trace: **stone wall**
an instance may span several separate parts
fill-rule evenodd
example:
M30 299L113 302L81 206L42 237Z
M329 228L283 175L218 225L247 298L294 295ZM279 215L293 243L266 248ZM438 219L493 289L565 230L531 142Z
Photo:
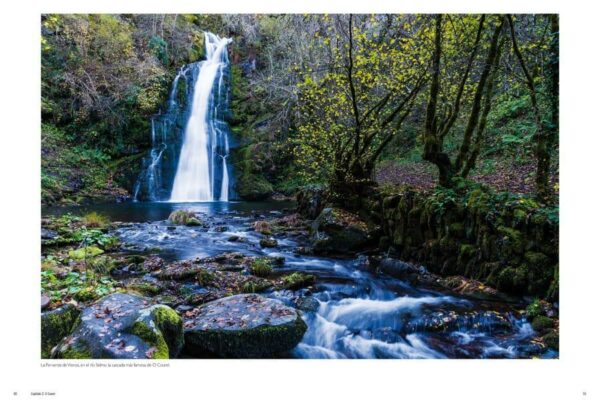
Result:
M558 208L543 206L532 199L505 194L495 194L476 188L460 195L447 189L424 193L408 189L395 194L383 195L373 200L369 214L382 228L380 249L389 251L404 260L418 262L426 266L428 270L443 275L461 275L476 279L503 291L515 294L537 296L556 300L558 296Z

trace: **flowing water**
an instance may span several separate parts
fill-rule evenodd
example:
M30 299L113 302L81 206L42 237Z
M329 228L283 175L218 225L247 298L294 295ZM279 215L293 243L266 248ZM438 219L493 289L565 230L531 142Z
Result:
M316 275L317 281L312 289L272 291L263 294L293 306L298 297L314 296L318 304L315 312L301 312L308 329L302 341L291 353L292 358L524 358L533 356L556 357L558 352L550 350L543 353L530 324L520 315L525 306L521 300L494 300L482 301L434 287L418 286L374 271L367 257L358 255L353 258L333 258L298 255L294 253L297 248L306 244L306 237L301 234L284 233L277 235L278 247L265 250L259 246L260 235L251 228L253 221L280 216L285 209L293 207L293 203L278 202L258 203L230 202L206 203L129 203L90 206L73 209L57 208L45 209L45 213L72 211L79 212L97 211L108 215L114 220L128 222L116 231L128 251L139 252L151 248L160 248L160 256L168 260L177 260L216 255L225 252L239 252L246 255L284 257L285 263L277 269L282 272L301 271ZM200 214L207 223L206 227L171 226L165 220L171 211L183 208L190 209ZM227 240L233 235L245 238L234 242Z
M199 202L210 201L228 201L234 190L231 182L229 156L231 134L225 118L229 115L229 64L227 47L231 40L206 32L205 36L206 60L183 66L174 79L164 113L159 113L151 119L151 132L152 148L142 165L143 170L138 177L134 189L134 200L143 201Z

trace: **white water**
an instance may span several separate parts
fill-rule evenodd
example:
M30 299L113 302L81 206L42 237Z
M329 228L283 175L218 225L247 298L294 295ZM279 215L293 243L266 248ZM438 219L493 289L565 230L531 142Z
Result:
M219 85L219 91L223 80L224 70L228 63L227 46L232 40L225 38L221 38L211 33L205 33L206 55L207 59L201 65L194 87L192 104L189 118L187 123L176 173L170 198L170 202L202 202L215 200L214 189L216 147L219 143L218 137L222 137L216 124L216 118L219 93L216 99L213 90L215 83ZM224 145L225 151L222 158L223 174L220 192L219 200L228 201L229 180L226 159L228 151L226 140Z

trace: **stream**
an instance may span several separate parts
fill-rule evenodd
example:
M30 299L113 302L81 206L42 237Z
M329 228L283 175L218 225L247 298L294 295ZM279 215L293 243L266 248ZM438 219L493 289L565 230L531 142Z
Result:
M101 204L68 208L44 208L42 213L46 215L66 213L81 214L95 210L123 224L116 230L126 252L143 252L150 248L160 248L158 255L166 260L173 261L218 255L225 252L236 252L251 256L275 256L284 258L284 263L275 270L308 272L318 278L312 289L268 291L263 296L279 299L291 307L298 296L313 296L318 302L314 312L302 311L302 317L309 327L303 339L291 352L289 358L527 358L540 355L541 347L531 326L520 313L525 307L525 301L480 300L434 287L418 286L374 271L365 255L358 255L352 258L335 258L300 255L294 253L298 247L307 245L307 235L286 233L275 234L278 244L276 248L260 248L261 235L250 227L257 220L280 217L294 208L292 202L264 202L258 203L236 202L172 203L126 202L118 204ZM165 220L171 212L178 209L188 209L202 215L208 227L173 226ZM548 358L557 357L556 351L548 350L540 356ZM244 240L229 241L230 236L238 236Z

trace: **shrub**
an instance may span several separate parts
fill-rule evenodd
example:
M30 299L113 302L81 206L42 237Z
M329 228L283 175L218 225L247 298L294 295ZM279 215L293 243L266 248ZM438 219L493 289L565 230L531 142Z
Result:
M81 218L81 222L87 227L94 228L104 228L109 224L109 220L106 216L98 214L97 212L88 213Z
M269 276L272 272L272 268L271 261L267 258L256 258L252 263L250 269L251 273L256 276L260 277L264 277Z

